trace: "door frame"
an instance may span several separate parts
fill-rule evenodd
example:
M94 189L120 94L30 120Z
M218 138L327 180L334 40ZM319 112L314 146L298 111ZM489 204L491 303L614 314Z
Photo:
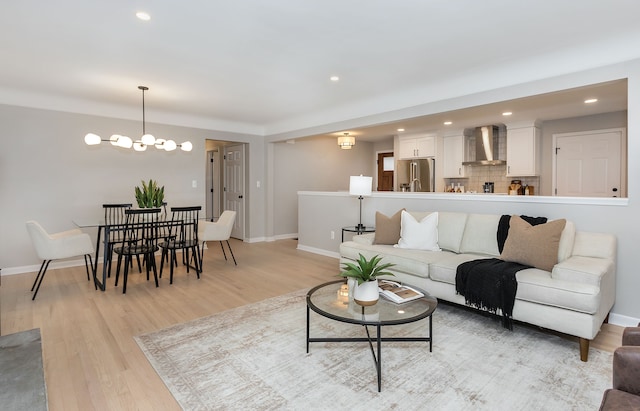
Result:
M248 205L249 187L247 177L249 174L249 162L245 160L249 149L249 143L239 141L225 140L206 138L214 145L208 147L205 151L205 174L208 173L209 161L208 151L217 150L218 163L213 170L214 174L213 178L217 184L218 190L214 192L213 202L218 204L218 215L213 216L215 221L225 209L225 192L224 188L225 182L224 157L225 151L225 147L239 145L243 145L243 163L242 167L244 175L243 184L244 184L243 203L242 212L236 216L237 221L242 224L241 240L245 241L247 237L248 228L246 224L248 213ZM210 194L208 184L205 184L205 199L209 199ZM205 182L208 177L205 175Z
M379 184L378 179L378 162L377 164L379 154L390 153L395 159L395 153L393 148L388 149L380 150L375 151L373 160L375 173L374 171L373 175L374 175L373 187L377 189ZM392 191L395 191L396 169L396 162L394 159L394 176L393 180Z

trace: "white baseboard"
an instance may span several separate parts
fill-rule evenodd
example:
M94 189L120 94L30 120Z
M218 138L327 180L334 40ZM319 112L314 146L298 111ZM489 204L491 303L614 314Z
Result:
M290 234L284 234L268 237L266 241L271 242L281 240L291 239L295 239L299 238L297 233L292 233Z
M40 270L41 264L36 265L22 266L15 267L3 268L1 274L2 276L11 275L34 272L36 273ZM48 270L53 269L66 268L71 267L82 266L86 265L84 259L77 259L79 260L52 261L49 265Z
M323 255L328 257L332 257L337 259L341 258L338 252L331 252L326 250L302 245L298 245L297 248L298 250L310 252L316 254Z
M632 317L626 316L620 314L610 313L608 322L611 324L617 325L625 327L636 327L640 323L640 319Z

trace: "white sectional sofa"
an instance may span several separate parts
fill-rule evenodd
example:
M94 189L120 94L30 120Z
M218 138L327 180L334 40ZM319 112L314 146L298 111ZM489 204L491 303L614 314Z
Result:
M599 331L614 303L615 297L616 251L616 237L609 234L576 231L573 223L567 221L562 231L557 250L557 262L550 271L537 268L527 268L516 273L517 285L516 299L513 309L513 319L578 337L580 342L580 359L587 362L589 343ZM456 292L456 269L459 264L476 259L500 257L497 236L500 215L475 214L447 212L437 212L437 244L441 251L432 251L403 248L389 244L375 244L376 232L356 236L340 245L340 263L356 260L360 253L368 258L377 255L383 256L383 261L395 264L390 270L396 275L392 279L424 289L439 299L463 305L466 299ZM418 221L431 213L410 211L411 215Z

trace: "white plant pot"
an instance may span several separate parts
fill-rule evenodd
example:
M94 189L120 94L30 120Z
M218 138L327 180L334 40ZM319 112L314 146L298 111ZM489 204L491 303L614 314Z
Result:
M356 279L352 277L348 277L347 282L348 287L349 299L353 299L353 295L355 288L356 287L358 283Z
M369 281L355 286L353 294L354 301L358 304L362 306L368 306L375 305L379 298L378 281Z

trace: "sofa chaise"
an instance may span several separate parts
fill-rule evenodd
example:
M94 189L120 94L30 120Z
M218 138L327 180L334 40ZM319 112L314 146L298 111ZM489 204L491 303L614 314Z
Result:
M580 344L580 359L587 362L590 341L597 335L615 301L616 249L616 238L611 234L576 231L574 223L564 220L531 226L516 216L511 217L504 244L499 244L499 230L503 230L501 219L505 216L497 215L449 212L421 212L400 210L392 218L376 212L376 232L358 235L340 245L340 264L357 260L360 254L368 258L377 255L383 257L383 262L395 264L389 270L395 275L391 279L421 288L442 301L465 305L465 297L456 292L456 274L458 265L472 260L494 258L522 263L530 267L516 272L517 289L512 314L512 319L578 337Z

